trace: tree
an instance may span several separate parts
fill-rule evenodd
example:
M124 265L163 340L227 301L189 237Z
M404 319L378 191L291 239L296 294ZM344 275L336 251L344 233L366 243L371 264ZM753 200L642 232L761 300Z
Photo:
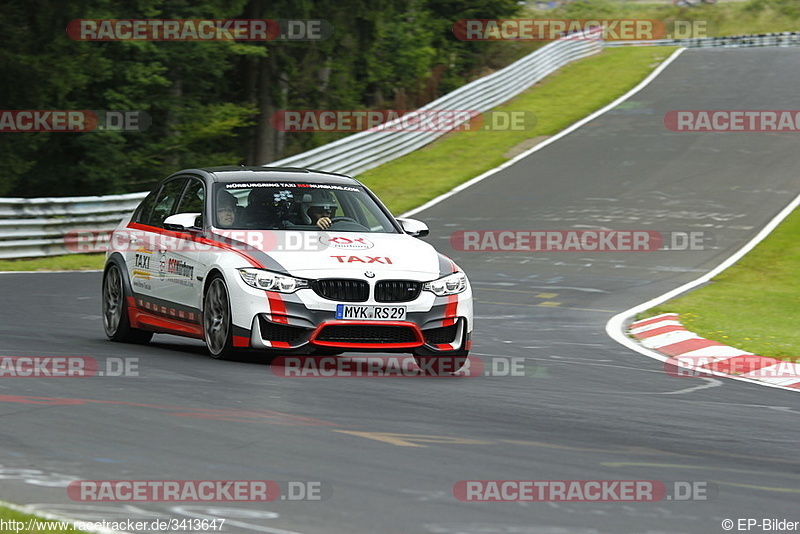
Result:
M0 97L8 110L106 110L139 112L150 118L150 127L142 132L96 131L81 133L0 133L0 195L30 196L104 194L145 190L168 173L187 167L242 163L265 164L343 137L343 133L284 133L273 129L269 120L278 109L322 109L415 108L463 83L481 63L489 43L461 42L452 36L453 23L462 18L500 18L512 15L518 7L513 0L221 0L190 3L183 0L86 0L82 2L6 0L0 26ZM335 28L328 40L251 42L247 41L175 42L132 41L86 42L71 40L64 30L72 19L323 19Z

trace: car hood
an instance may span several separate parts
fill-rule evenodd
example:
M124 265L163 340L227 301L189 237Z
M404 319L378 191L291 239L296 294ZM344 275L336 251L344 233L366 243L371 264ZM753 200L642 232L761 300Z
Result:
M238 242L237 248L242 248L255 259L271 260L260 262L268 268L277 268L288 273L304 277L329 276L333 270L339 275L346 276L344 271L352 271L362 277L365 271L373 271L380 278L393 277L393 273L399 276L403 273L418 273L420 279L433 279L453 271L453 265L451 261L439 253L429 244L406 234L389 234L342 232L274 231L267 232L239 231L214 231L219 234Z

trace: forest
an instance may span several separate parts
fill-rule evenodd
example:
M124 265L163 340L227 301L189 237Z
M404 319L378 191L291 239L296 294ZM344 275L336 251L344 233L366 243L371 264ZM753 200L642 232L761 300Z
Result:
M416 108L510 61L519 48L492 46L497 43L461 41L452 36L453 23L464 18L494 19L515 16L521 7L515 0L112 0L4 0L0 22L0 97L3 110L92 110L143 114L147 119L146 129L75 132L0 132L0 196L32 197L112 194L143 191L168 174L182 168L230 164L261 165L322 145L346 134L328 132L281 132L272 127L269 119L279 110L407 110ZM175 41L131 40L104 41L76 40L67 29L73 21L86 19L321 20L333 31L322 40L253 40Z

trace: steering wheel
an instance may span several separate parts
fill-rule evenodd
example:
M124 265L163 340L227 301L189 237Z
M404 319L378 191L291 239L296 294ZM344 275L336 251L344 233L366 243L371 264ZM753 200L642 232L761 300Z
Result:
M369 229L363 225L359 223L353 218L347 217L341 216L343 217L336 217L331 219L331 224L330 229L342 231L365 231Z

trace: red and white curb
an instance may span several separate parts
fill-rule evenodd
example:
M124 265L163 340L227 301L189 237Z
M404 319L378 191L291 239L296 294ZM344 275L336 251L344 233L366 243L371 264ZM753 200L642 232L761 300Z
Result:
M643 355L664 362L666 372L676 371L672 376L695 376L726 377L732 379L795 392L799 390L800 372L796 364L755 355L702 338L684 328L680 322L677 314L666 314L627 324L633 317L708 282L740 259L764 239L796 208L800 206L800 193L765 225L755 236L736 252L711 270L698 278L613 316L606 324L606 333L620 344ZM753 365L766 364L757 370L746 366L738 367L744 358L752 359ZM684 358L686 362L697 357L696 365L678 365L678 358ZM704 387L713 387L721 385L720 381L711 381ZM701 362L698 357L705 357L710 361ZM767 376L766 372L776 372L774 376ZM681 374L689 368L691 374ZM700 371L692 367L700 367L704 370Z
M754 354L701 337L685 328L679 320L678 314L668 313L635 322L628 326L628 333L647 349L653 350L667 357L664 361L664 368L669 375L679 377L701 377L724 376L743 378L765 383L773 386L800 389L800 364Z

